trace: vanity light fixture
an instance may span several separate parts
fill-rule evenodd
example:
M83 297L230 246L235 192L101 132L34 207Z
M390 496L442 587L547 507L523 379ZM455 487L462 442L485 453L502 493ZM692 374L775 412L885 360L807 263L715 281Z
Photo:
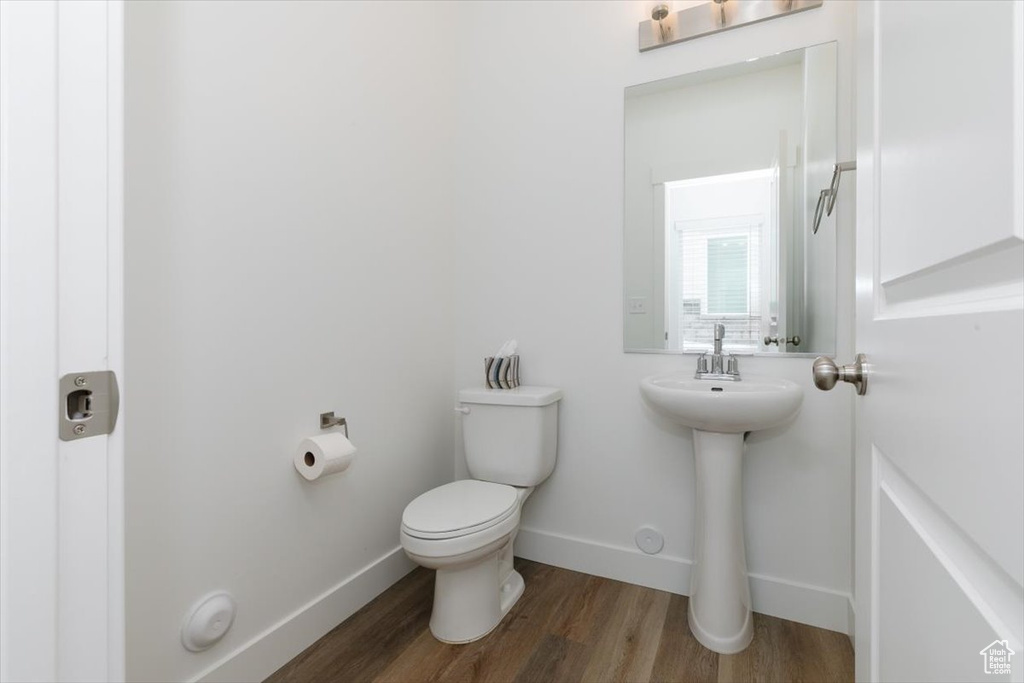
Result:
M652 18L639 23L639 51L643 52L701 37L738 27L781 17L820 7L824 0L713 0L704 4L673 12L664 4L657 5L652 12Z
M657 21L659 28L659 34L661 42L665 42L667 39L666 28L663 21L669 14L670 12L669 6L665 4L658 4L652 11L652 20Z
M718 6L719 10L719 20L722 26L725 26L727 22L726 10L725 9L725 4L727 0L713 0L714 4Z

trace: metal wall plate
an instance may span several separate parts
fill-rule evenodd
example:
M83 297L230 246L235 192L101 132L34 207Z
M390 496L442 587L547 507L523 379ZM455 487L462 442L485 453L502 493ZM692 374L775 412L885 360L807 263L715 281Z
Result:
M116 425L119 407L119 390L115 374L111 371L97 371L66 374L60 379L58 415L59 427L59 439L69 441L101 435L110 434Z
M667 14L661 21L651 19L639 23L639 51L643 52L713 34L738 27L769 20L819 7L823 4L823 0L726 0L716 1Z

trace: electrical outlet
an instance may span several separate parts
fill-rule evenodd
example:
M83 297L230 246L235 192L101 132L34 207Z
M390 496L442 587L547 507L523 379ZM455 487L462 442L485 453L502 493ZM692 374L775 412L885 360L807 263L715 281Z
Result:
M629 314L646 314L647 310L646 305L646 297L632 297L628 299L627 308Z

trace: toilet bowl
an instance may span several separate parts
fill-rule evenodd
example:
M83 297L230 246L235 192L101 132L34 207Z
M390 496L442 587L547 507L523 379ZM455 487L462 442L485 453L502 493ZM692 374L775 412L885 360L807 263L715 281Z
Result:
M513 569L513 542L519 526L522 505L533 489L473 480L461 480L428 491L409 504L403 515L400 535L402 547L410 558L421 566L436 570L434 602L429 628L437 639L447 643L466 643L483 637L496 627L521 596L525 587L522 577Z
M425 492L410 503L404 511L400 531L401 546L409 557L422 566L436 570L434 600L429 629L438 640L448 643L467 643L483 637L495 628L526 590L522 576L513 568L513 545L519 526L522 507L534 488L549 476L555 464L557 444L557 404L562 397L559 388L521 386L512 390L466 389L459 392L461 406L456 409L462 416L467 468L473 479L456 481Z

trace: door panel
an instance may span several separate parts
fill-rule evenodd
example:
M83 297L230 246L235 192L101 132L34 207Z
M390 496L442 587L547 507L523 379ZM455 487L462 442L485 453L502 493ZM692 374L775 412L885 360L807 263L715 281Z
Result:
M1023 3L985 2L900 3L874 2L858 6L857 350L869 356L869 391L857 404L855 532L857 676L859 680L1000 680L985 672L980 651L995 639L1006 639L1017 653L1024 638L1024 318L1024 248L1022 222L1022 68L1019 62L1024 34ZM1022 666L1018 660L1011 680L1021 680Z
M905 424L884 434L882 447L914 481L975 538L1017 582L1024 583L1024 535L1009 540L1001 530L1004 516L1024 520L1024 430L999 429L1021 417L1020 384L1024 369L1020 345L1024 332L1024 316L999 312L998 308L1020 309L1024 248L1014 216L1013 96L1024 96L1021 86L1015 83L1013 13L1020 13L1019 3L996 2L884 3L878 4L876 132L878 205L876 282L879 291L874 315L881 332L892 329L885 374L899 371L899 377L878 396L879 408L904 417ZM962 270L967 263L990 273L998 269L1017 298L984 287ZM959 296L957 311L944 310L941 299ZM987 381L994 363L1006 383ZM987 498L1006 502L1006 506L979 506L975 502ZM886 304L894 291L901 305L895 311Z
M1014 175L1012 138L1014 65L1012 60L1014 3L988 0L975 2L881 3L878 37L878 135L880 142L882 229L879 258L881 283L890 284L992 247L1011 248L1022 236L1012 220ZM947 225L951 230L919 231L917 226Z
M1024 406L1020 393L1024 367L1020 346L1024 331L1024 317L1018 312L992 312L874 321L879 335L870 352L861 344L857 350L867 353L873 368L870 393L862 402L870 405L870 419L877 417L887 420L886 426L873 431L873 443L961 528L1018 583L1024 583L1024 534L1007 535L1007 520L1024 520L1024 436L1020 427ZM998 504L982 505L980 500Z
M902 476L876 448L875 465L879 474L877 520L879 532L878 547L879 641L887 645L879 651L879 681L965 681L978 679L982 672L980 650L1006 632L1006 620L1014 616L1003 612L1012 604L1005 592L1012 582L995 580L992 572L973 563L976 550L948 519ZM1008 676L988 676L985 680L1010 680ZM965 647L965 643L978 643L978 647Z

